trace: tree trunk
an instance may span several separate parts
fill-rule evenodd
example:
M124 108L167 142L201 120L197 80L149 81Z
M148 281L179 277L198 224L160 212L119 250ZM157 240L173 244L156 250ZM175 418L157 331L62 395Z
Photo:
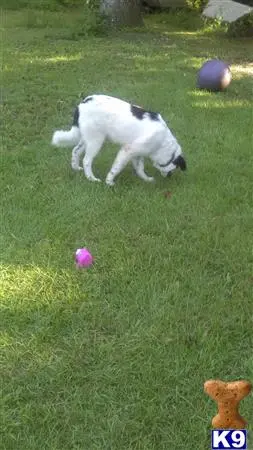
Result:
M101 0L101 11L110 21L111 25L122 26L139 26L143 24L142 16L141 11L141 0Z

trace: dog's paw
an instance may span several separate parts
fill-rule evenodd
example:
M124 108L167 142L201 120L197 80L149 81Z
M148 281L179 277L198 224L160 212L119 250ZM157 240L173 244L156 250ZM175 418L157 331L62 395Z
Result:
M74 171L82 171L83 170L81 166L77 165L73 165L71 166Z
M94 177L89 177L88 180L94 182L99 182L100 184L101 180L101 179Z
M116 185L115 184L115 182L111 180L107 180L106 178L106 185L111 187L112 186Z
M151 183L155 181L155 178L153 177L148 177L148 175L146 179L145 177L145 181L150 182Z

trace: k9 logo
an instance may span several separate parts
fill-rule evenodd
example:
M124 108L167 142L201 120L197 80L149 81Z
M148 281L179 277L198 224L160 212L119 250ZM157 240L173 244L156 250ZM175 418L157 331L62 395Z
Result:
M212 430L212 450L225 449L239 449L246 450L247 448L247 441L246 443L247 434L246 430Z

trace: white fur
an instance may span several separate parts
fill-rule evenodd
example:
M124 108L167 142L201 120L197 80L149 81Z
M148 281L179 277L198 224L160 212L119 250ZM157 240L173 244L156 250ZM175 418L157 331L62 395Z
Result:
M107 185L114 185L114 179L125 167L130 160L138 176L146 181L153 181L152 177L147 176L144 171L144 157L149 157L155 166L164 177L177 167L170 158L174 159L183 154L177 141L160 115L153 117L146 111L142 118L138 118L132 113L130 104L117 98L101 95L92 95L79 104L76 111L76 119L70 131L56 131L53 135L52 144L59 147L64 147L73 145L71 166L75 170L84 170L85 176L92 181L101 181L93 175L92 164L94 159L101 149L106 139L121 145L120 149L112 166L106 178ZM83 163L83 169L79 166L79 161L82 154L84 154ZM159 166L165 164L170 161L166 167Z
M80 139L80 132L78 128L76 127L72 127L70 131L56 131L53 136L52 143L53 145L61 147L67 147L71 146L76 143L78 143Z

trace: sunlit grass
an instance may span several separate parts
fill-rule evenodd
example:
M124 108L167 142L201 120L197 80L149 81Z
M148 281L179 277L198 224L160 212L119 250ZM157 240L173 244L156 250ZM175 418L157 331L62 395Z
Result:
M192 105L196 107L205 108L209 108L207 109L214 108L223 108L221 109L228 108L233 108L242 107L244 108L248 106L249 108L251 105L250 101L245 104L245 100L244 102L239 100L235 100L233 101L226 101L226 102L225 106L224 103L221 101L212 101L211 103L209 102L193 102Z
M246 75L246 76L253 77L253 64L251 63L244 65L232 65L232 70L235 75L236 73L237 78L238 78L242 77Z
M36 55L34 57L30 56L29 58L23 58L22 61L24 64L35 63L35 64L38 63L44 64L51 63L66 62L77 61L81 59L82 57L81 53L76 55L57 55L50 57L43 58Z
M2 306L8 309L14 308L15 310L22 309L23 311L38 301L40 305L49 303L53 300L55 302L64 298L71 300L72 292L73 289L80 289L75 283L74 277L68 271L64 270L56 272L51 267L45 268L37 266L6 266L2 265L0 269L1 276L0 279L0 298Z

